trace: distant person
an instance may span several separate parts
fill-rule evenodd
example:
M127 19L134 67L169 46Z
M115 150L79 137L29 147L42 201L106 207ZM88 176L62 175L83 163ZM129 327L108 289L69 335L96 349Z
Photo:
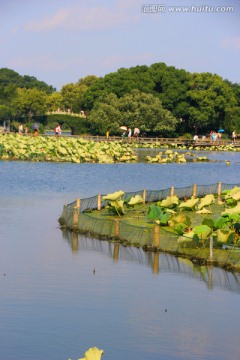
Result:
M196 143L198 140L198 135L195 134L193 138L193 141Z
M27 135L28 135L28 126L26 125L24 130L24 134Z
M18 129L18 133L22 135L23 131L23 125L20 123L19 122Z
M128 128L128 136L127 134L128 138L128 141L131 142L132 132L131 128Z
M133 136L137 142L138 138L138 137L140 133L140 130L138 128L134 128Z
M216 131L213 131L211 137L212 142L215 142L217 138L217 134Z
M232 143L235 144L237 136L235 129L232 133Z
M59 123L54 130L56 136L60 136L61 134L61 127Z
M220 143L222 136L221 132L218 132L217 135L217 140L219 144L220 144Z
M35 138L38 134L39 128L39 124L35 122L32 127L33 131L33 135Z

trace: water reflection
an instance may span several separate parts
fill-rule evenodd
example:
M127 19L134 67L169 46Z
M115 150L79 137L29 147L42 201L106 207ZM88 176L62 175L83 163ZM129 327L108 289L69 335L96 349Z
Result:
M133 261L152 269L153 275L159 275L163 272L177 273L180 274L197 279L205 283L207 288L211 290L216 287L233 292L240 293L240 274L235 274L216 267L195 264L194 262L189 259L178 257L163 253L159 253L145 252L141 249L130 247L125 247L117 243L91 238L63 229L62 232L62 237L64 241L67 241L71 248L73 253L77 253L81 251L87 251L100 252L107 256L112 258L114 262L123 261Z

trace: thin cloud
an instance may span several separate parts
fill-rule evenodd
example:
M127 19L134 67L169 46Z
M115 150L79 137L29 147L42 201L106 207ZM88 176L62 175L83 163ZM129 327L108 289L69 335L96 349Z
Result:
M151 53L141 53L143 54L138 54L133 56L131 55L114 55L106 57L106 58L101 60L100 62L103 67L108 68L118 67L122 67L122 64L129 64L129 66L144 63L144 64L153 61L154 57L155 56Z
M13 67L14 68L25 68L32 67L46 70L57 71L66 69L67 65L61 62L53 60L52 56L49 54L34 57L27 57L23 56L23 57L14 58L14 59L9 61L9 66Z
M139 13L137 12L133 15L129 14L127 11L126 1L123 0L118 2L116 6L111 9L103 6L91 7L93 8L79 6L59 9L56 13L51 16L48 15L37 21L32 21L28 23L24 26L25 31L32 32L37 32L49 30L58 28L62 28L70 30L74 30L78 29L83 30L98 30L110 28L114 27L119 24L135 21L139 18Z
M223 46L226 48L233 48L239 50L240 48L240 37L226 37L223 41Z

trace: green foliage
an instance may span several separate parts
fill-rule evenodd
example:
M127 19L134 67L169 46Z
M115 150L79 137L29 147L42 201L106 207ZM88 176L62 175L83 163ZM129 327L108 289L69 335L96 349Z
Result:
M154 204L152 204L149 208L148 210L147 217L148 220L152 220L156 222L157 224L166 226L170 217L170 214L164 209Z
M34 88L49 94L55 91L56 89L42 81L37 80L35 77L27 75L22 76L20 75L16 72L10 69L5 68L1 68L0 71L0 84L4 86L13 85L19 88L33 89Z

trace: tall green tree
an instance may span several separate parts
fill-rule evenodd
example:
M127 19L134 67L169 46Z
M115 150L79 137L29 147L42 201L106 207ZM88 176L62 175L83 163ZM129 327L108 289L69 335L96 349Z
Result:
M18 97L13 100L12 104L14 116L17 118L22 119L25 121L31 120L35 117L40 117L38 118L44 117L45 114L47 109L46 105L46 101L47 95L45 92L35 89L18 89Z
M126 126L132 128L139 127L142 133L158 135L161 134L166 134L175 131L177 120L171 113L171 112L163 108L160 100L151 94L143 93L138 90L133 90L131 93L127 94L120 98L119 98L114 94L110 94L103 98L100 98L90 113L88 120L91 124L94 133L103 134L108 130L113 133L119 134L120 130L120 126Z

